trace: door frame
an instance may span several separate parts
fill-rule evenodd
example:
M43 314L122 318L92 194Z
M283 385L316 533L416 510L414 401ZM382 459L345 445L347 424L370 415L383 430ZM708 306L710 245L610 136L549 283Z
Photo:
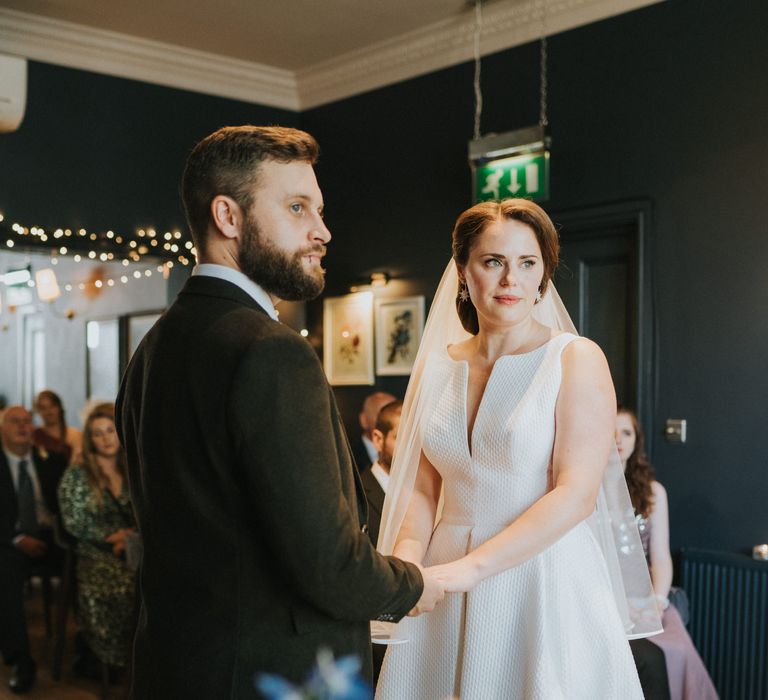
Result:
M31 306L19 310L19 318L20 324L18 364L19 370L21 403L26 406L33 406L38 392L45 388L47 377L46 321L35 307ZM35 340L38 334L42 334L43 342L43 354L42 358L37 357L35 350ZM36 380L39 370L42 374L41 386L37 386ZM42 367L36 362L41 359Z
M636 199L562 210L554 213L552 217L561 235L561 241L566 240L570 232L576 233L594 228L607 228L611 226L631 225L634 231L637 256L635 273L637 282L637 324L635 329L637 341L637 366L635 379L638 400L636 408L639 420L645 429L646 451L651 454L655 432L653 421L657 390L657 339L656 294L653 274L652 235L651 229L653 209L650 199Z

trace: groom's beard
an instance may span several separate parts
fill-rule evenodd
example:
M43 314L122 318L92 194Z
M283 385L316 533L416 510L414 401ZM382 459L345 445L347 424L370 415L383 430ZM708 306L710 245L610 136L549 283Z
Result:
M315 299L324 289L324 270L318 265L313 272L307 272L304 268L302 258L312 253L323 254L326 248L321 245L309 246L293 253L283 251L263 236L257 224L250 216L246 216L244 221L238 262L241 270L244 274L270 294L284 301L301 301Z

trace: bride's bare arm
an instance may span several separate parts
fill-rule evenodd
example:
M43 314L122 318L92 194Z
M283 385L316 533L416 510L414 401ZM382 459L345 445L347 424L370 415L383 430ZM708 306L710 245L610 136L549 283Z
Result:
M607 362L600 348L588 339L578 339L567 345L562 354L562 383L557 401L555 419L556 429L553 456L554 488L536 502L500 533L457 561L428 569L446 582L446 591L468 591L484 579L520 564L546 549L581 521L593 513L603 474L614 439L616 404L615 394Z
M422 452L413 491L410 502L394 546L393 555L401 559L414 563L421 564L432 534L442 483L442 479L437 471Z

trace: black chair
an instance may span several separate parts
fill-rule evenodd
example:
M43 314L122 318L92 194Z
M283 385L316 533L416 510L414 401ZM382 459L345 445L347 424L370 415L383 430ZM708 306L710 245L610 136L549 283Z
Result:
M52 619L53 593L52 578L58 575L58 572L53 572L50 567L46 562L36 562L34 561L30 563L29 574L30 583L32 578L39 578L41 582L41 587L46 636L49 639L52 635Z
M63 526L60 517L57 517L54 526L54 538L57 545L64 550L65 554L57 610L52 669L52 676L54 680L61 680L61 669L66 642L67 620L70 608L74 609L76 604L76 538L67 532ZM102 700L107 700L109 696L109 665L101 661L101 694Z
M61 668L66 640L66 634L67 618L70 606L74 606L76 554L75 548L76 540L64 529L61 519L57 517L54 524L54 538L56 543L65 553L64 562L57 609L56 626L52 667L52 676L54 680L59 680L61 676Z
M38 559L30 559L28 563L28 577L30 584L32 579L37 578L41 580L41 587L46 637L51 638L53 630L52 611L54 604L54 596L52 582L53 578L62 578L62 572L63 554L56 538L55 531L42 531L35 536L44 541L48 547L48 551L45 557Z

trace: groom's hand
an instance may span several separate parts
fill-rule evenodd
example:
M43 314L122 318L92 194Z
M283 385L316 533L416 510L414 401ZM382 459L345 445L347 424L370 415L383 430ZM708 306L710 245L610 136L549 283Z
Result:
M424 588L421 597L414 608L409 612L409 616L417 616L423 613L432 611L438 602L442 600L445 592L443 584L438 579L438 578L420 566L419 566L424 582Z

